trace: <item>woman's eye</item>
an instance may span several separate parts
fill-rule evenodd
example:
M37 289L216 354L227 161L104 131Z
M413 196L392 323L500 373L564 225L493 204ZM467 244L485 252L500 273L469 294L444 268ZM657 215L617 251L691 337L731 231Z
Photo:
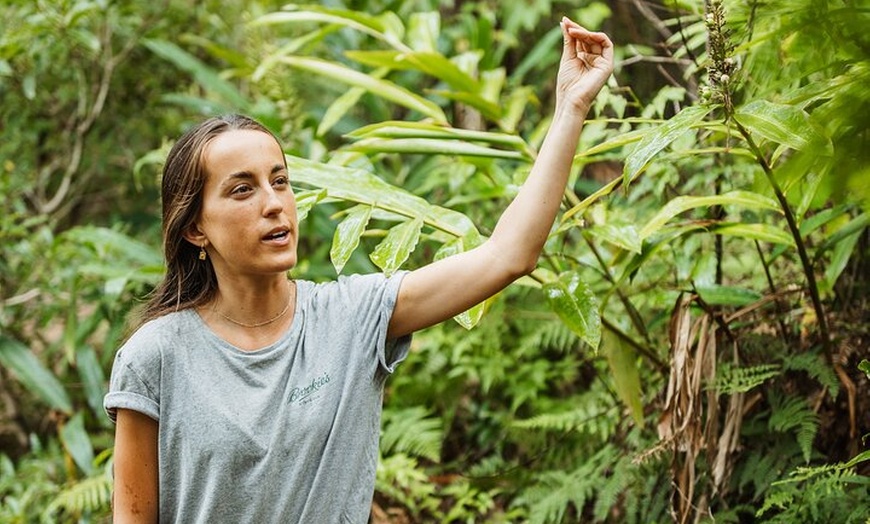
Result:
M250 191L250 187L246 185L240 185L236 187L231 191L232 196L233 195L242 195Z
M289 182L287 177L285 176L278 176L273 182L273 184L279 186L284 186L288 185Z

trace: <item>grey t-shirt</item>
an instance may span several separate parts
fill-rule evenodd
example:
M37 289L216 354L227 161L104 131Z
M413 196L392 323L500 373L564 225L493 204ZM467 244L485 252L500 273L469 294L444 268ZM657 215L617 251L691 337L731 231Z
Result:
M325 285L297 280L297 303L292 326L276 343L255 351L242 351L213 334L194 310L181 310L146 323L118 350L104 406L113 421L117 407L139 411L159 421L159 490L160 522L196 523L364 523L368 521L375 481L384 379L407 354L411 337L388 342L386 336L403 272L388 279L380 274L344 277Z

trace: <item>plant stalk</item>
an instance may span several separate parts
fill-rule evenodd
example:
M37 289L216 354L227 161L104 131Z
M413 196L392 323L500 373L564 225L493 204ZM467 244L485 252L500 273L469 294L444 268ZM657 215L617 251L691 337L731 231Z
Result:
M830 341L830 337L827 323L812 265L810 261L795 218L784 194L775 179L771 168L763 154L748 132L736 119L732 119L738 130L746 141L764 172L784 213L790 231L794 240L807 282L812 302L819 324L819 329L826 358L829 364L833 366L834 362Z

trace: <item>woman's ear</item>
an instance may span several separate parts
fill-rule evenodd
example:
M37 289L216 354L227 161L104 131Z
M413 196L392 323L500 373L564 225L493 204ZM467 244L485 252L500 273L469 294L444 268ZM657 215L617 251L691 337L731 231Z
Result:
M192 223L188 228L186 228L182 236L186 240L198 248L204 248L208 244L208 240L205 234L201 231L196 223Z

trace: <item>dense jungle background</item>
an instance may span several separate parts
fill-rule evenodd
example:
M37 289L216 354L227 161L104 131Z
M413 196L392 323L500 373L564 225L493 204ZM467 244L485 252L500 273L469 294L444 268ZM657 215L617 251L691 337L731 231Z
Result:
M411 268L478 244L528 173L552 111L562 14L610 35L617 46L617 70L590 113L562 210L536 271L490 301L442 325L416 334L410 357L388 383L372 522L601 522L616 523L705 522L870 523L870 232L870 7L865 0L452 0L336 0L294 7L267 0L1 0L0 36L0 522L109 522L113 429L101 406L113 357L136 310L161 276L159 185L161 162L176 136L206 116L234 111L254 115L277 133L285 145L302 218L297 277L322 281L342 274Z

